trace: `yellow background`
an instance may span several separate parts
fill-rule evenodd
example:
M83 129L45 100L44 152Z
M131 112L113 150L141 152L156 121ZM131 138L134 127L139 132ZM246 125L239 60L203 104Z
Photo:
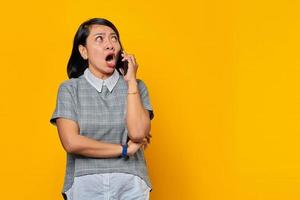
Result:
M91 17L102 17L110 20L118 27L126 52L135 54L139 64L138 77L144 80L150 92L150 98L156 116L152 122L152 142L146 153L150 176L153 184L151 199L156 200L254 200L293 200L300 199L300 182L299 131L300 101L299 88L300 4L296 1L287 0L283 1L259 0L246 1L230 0L225 1L207 0L164 1L160 0L144 1L70 1L1 1L0 16L1 99L0 104L1 137L0 144L1 157L0 174L0 199L30 200L41 199L45 200L62 199L60 192L62 187L65 170L65 153L60 143L56 128L48 122L54 109L58 85L66 78L66 64L70 54L74 35L80 23Z

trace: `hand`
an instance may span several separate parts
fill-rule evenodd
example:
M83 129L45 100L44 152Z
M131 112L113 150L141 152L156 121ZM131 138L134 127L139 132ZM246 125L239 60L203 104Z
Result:
M136 143L131 140L129 140L127 144L128 144L127 155L130 156L134 155L139 149L142 145L144 143Z
M144 150L147 148L150 143L150 140L152 136L149 132L144 139L145 140L146 140L143 146Z
M138 143L136 143L131 140L130 139L128 143L126 144L128 144L127 155L130 156L134 155L139 149L140 148L146 149L148 145L150 142L150 137L153 137L150 134L148 135L144 138L142 142Z
M121 54L122 58L123 56L122 60L124 63L125 59L128 63L128 69L126 75L125 74L124 78L126 81L135 80L136 78L136 76L138 65L135 58L133 54L128 54L123 51ZM124 73L124 72L121 68L123 75Z

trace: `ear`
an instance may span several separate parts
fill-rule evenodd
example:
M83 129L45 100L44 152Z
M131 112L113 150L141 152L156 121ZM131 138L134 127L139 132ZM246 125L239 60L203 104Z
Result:
M88 59L87 52L86 46L85 48L83 45L79 45L78 48L79 51L83 59L86 60Z

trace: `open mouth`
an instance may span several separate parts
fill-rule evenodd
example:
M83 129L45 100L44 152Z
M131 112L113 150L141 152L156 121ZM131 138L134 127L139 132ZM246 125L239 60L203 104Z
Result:
M111 53L107 55L105 59L108 66L110 67L114 67L115 65L115 57L113 53Z
M113 54L108 54L110 55L107 55L105 59L106 61L110 61L113 60L114 57Z

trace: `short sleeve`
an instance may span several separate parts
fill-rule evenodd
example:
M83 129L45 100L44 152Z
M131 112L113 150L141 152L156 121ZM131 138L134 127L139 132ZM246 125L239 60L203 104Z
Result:
M138 84L139 89L142 102L144 107L149 111L150 115L150 119L151 121L154 117L154 114L152 106L150 100L149 93L147 87L143 81L139 79Z
M54 111L51 117L50 122L52 124L56 126L56 119L60 117L70 119L76 122L78 122L78 120L76 106L74 98L74 94L72 92L72 87L69 86L71 85L61 84L59 87L56 102L56 106Z

